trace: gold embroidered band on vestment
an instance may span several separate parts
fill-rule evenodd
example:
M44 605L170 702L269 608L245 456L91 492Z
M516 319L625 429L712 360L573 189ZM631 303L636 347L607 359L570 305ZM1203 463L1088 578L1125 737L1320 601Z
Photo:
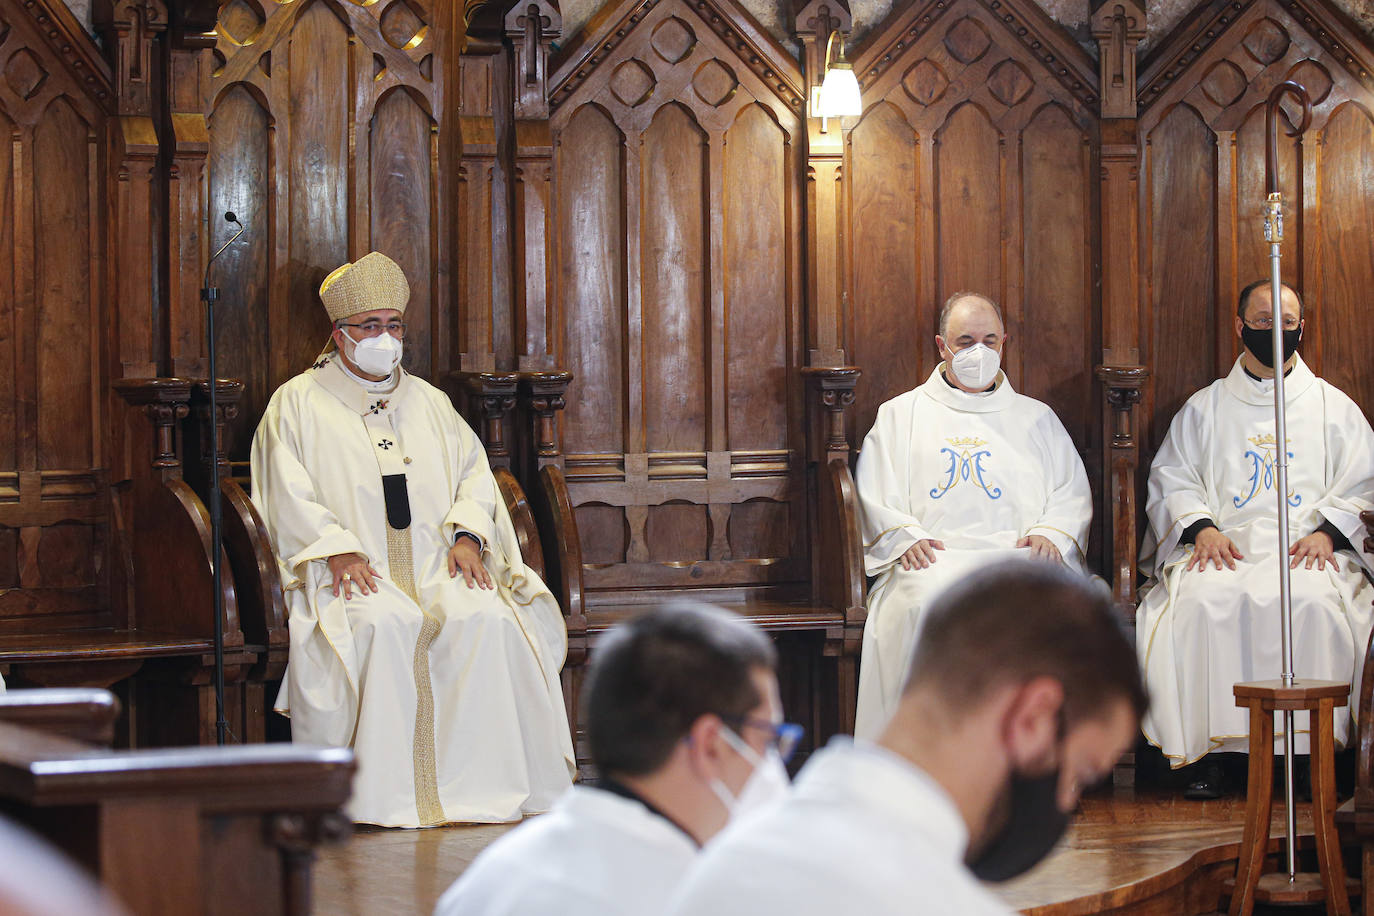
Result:
M423 621L413 657L413 673L416 690L416 714L413 737L413 761L415 800L419 822L426 827L446 823L447 819L441 804L438 787L434 721L435 715L429 658L429 649L440 631L440 623L429 614L423 614ZM387 545L389 569L392 581L419 606L415 585L410 530L398 530L387 524Z

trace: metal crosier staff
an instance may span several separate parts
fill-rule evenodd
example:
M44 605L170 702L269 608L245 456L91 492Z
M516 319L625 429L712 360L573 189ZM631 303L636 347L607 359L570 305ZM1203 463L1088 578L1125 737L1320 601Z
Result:
M1270 246L1271 274L1270 290L1272 343L1274 358L1275 433L1277 458L1277 495L1282 656L1282 683L1286 688L1294 684L1292 618L1289 554L1287 447L1282 304L1281 297L1281 245L1283 238L1283 196L1279 189L1277 151L1278 109L1284 95L1292 95L1302 106L1301 122L1287 134L1297 138L1307 129L1311 120L1311 104L1307 90L1297 82L1285 81L1271 90L1266 103L1266 193L1264 235ZM1294 710L1284 710L1284 731L1286 840L1286 860L1289 882L1294 881L1297 873L1296 848L1296 820L1294 782Z

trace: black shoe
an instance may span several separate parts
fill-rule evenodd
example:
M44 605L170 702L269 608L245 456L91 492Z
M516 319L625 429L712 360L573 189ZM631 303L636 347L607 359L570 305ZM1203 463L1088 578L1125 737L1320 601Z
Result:
M1223 772L1219 763L1209 762L1203 765L1198 778L1187 785L1184 791L1184 798L1188 800L1213 800L1221 798L1223 794Z

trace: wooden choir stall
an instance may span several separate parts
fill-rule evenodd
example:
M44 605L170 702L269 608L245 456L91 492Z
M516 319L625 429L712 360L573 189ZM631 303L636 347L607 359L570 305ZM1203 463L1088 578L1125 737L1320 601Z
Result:
M1227 372L1238 351L1231 329L1237 292L1267 270L1261 230L1264 98L1284 78L1303 82L1314 103L1311 129L1279 147L1289 211L1284 275L1309 304L1303 359L1367 410L1374 407L1366 297L1374 282L1374 19L1345 0L1200 0L1188 11L1093 0L1072 23L1033 0L903 0L852 10L846 0L611 0L562 8L557 0L227 0L96 0L90 11L55 0L0 0L0 287L0 672L16 698L24 688L110 688L119 702L27 712L0 703L0 794L5 810L53 835L56 807L96 819L129 785L101 779L48 792L37 773L47 757L141 761L151 780L191 759L186 820L150 808L147 822L205 837L216 818L294 817L285 785L256 798L251 783L268 772L331 780L312 811L335 811L348 793L345 757L251 749L221 762L151 750L215 743L209 469L219 461L225 528L222 628L231 743L256 744L290 735L271 707L287 661L286 603L262 519L249 498L249 443L274 389L312 364L330 331L316 291L327 272L374 249L393 257L411 283L405 368L445 390L483 440L530 566L544 576L562 607L570 641L562 687L576 737L581 677L605 629L674 596L713 601L755 621L776 640L787 715L808 727L802 757L853 725L866 587L852 467L881 403L923 382L939 360L933 341L940 304L958 290L982 291L1002 304L1010 339L1003 365L1015 388L1054 407L1087 467L1096 510L1086 557L1133 625L1147 470L1187 395ZM861 116L822 120L810 108L832 32L843 34L864 101ZM233 210L249 229L215 264L218 415L211 416L202 288L209 258L236 230L222 215ZM1370 833L1370 715L1361 715L1360 791L1348 816L1353 841ZM85 846L70 851L102 877L108 852ZM213 869L201 894L243 878ZM76 740L114 744L93 757Z

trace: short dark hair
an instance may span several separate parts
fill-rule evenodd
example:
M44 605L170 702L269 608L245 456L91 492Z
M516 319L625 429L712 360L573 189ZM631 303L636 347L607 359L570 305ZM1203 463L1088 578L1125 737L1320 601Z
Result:
M1001 308L991 297L981 293L965 290L954 293L945 300L938 317L938 332L941 337L946 337L948 319L954 307L961 301L968 298L977 299L986 303L992 308L1005 330L1005 320Z
M682 601L663 606L613 628L598 642L584 690L584 716L592 759L601 774L643 775L659 770L702 714L714 714L726 720L742 718L764 700L750 676L754 668L776 671L777 657L773 644L760 630L740 617L710 605Z
M1257 289L1271 285L1272 280L1267 278L1253 281L1244 287L1238 296L1237 309L1237 315L1243 322L1245 319L1245 313L1250 295ZM1304 317L1305 307L1301 297L1294 288L1285 283L1281 286L1294 293L1299 303L1299 316L1300 320Z
M1143 716L1148 704L1134 646L1126 634L1105 584L1060 567L1033 561L1013 561L991 569L948 589L931 603L911 662L907 690L918 686L933 688L955 708L973 707L993 689L1007 683L1023 683L1044 675L1063 684L1065 728L1104 713L1112 698L1126 699L1138 717Z

